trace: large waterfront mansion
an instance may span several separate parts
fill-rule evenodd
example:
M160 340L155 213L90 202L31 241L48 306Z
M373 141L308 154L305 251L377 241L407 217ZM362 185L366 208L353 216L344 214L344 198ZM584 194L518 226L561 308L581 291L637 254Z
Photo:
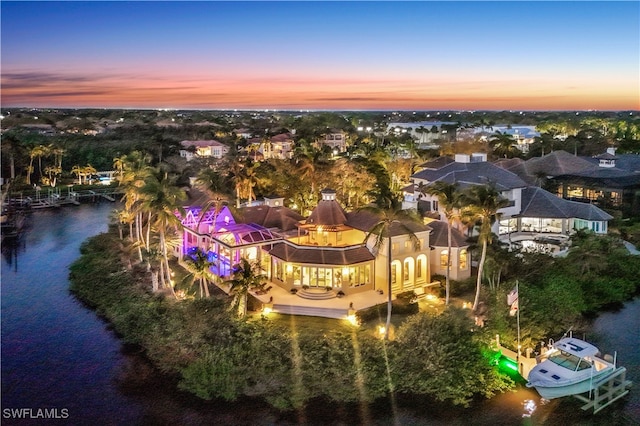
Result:
M419 295L428 294L433 286L432 276L445 274L448 256L447 225L436 197L424 196L417 188L438 181L457 182L461 187L490 183L511 203L500 211L501 219L495 226L495 233L526 248L527 244L538 244L540 236L553 237L559 246L574 230L587 228L597 233L607 233L607 223L612 217L594 205L563 199L540 188L528 184L515 173L486 161L486 154L458 155L453 159L438 159L424 165L424 169L412 176L413 183L405 189L404 208L417 208L438 219L425 219L424 223L407 222L391 224L381 246L375 247L375 237L369 233L380 220L375 214L365 210L346 212L336 199L336 192L328 188L321 192L322 198L307 218L284 206L284 198L266 198L263 204L245 207L236 218L227 207L207 211L202 215L200 206L190 205L182 222L184 226L183 244L174 252L179 259L198 247L206 252L213 263L212 272L221 277L230 277L235 265L243 258L259 264L271 287L269 293L255 296L277 311L322 316L345 317L349 309L362 309L385 301L390 288L393 298L400 293L412 291ZM471 261L467 239L462 230L453 229L450 275L453 280L462 280L471 276Z

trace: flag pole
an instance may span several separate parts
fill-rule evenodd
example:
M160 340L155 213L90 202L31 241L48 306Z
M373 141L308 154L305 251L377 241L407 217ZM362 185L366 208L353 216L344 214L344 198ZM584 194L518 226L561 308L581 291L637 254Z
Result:
M517 308L516 312L517 318L517 356L518 368L519 366L519 359L521 350L520 339L520 313L519 292L519 282L520 281L516 280L516 293L518 296L517 303Z

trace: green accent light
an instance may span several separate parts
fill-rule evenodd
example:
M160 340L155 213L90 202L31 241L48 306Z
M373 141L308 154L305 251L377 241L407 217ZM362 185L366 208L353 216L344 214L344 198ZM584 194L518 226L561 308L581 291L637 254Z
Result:
M518 372L518 367L515 361L512 360L503 356L499 360L498 364L499 368L504 371L504 370L509 369L513 371Z

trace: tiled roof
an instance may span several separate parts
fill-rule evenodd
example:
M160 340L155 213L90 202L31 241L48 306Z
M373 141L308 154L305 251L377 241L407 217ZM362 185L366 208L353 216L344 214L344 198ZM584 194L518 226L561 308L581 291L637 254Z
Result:
M271 142L292 142L292 139L291 134L285 133L281 134L279 134L271 137Z
M432 231L429 237L429 242L430 246L441 247L448 247L448 230L447 223L443 221L436 221L428 222L428 226L432 229ZM452 228L452 247L468 247L467 237L456 228Z
M324 265L350 265L369 261L374 259L373 254L364 246L360 246L342 249L326 249L315 247L308 247L295 246L285 243L279 243L274 245L270 252L271 255L288 262Z
M351 212L347 214L348 219L346 225L365 232L369 232L380 220L380 217L373 212L365 210L361 210L359 211ZM408 233L407 229L414 233L429 231L429 227L421 223L405 220L407 221L396 222L392 223L390 227L391 236L405 235ZM384 236L388 236L386 233Z
M612 160L617 158L616 156L608 152L606 152L604 153L596 156L593 158L599 159Z
M198 140L192 141L188 140L184 140L179 143L184 147L196 146L197 147L203 147L216 146L227 147L227 145L215 140Z
M428 161L419 165L420 168L429 169L439 169L444 166L448 164L455 162L453 161L455 160L450 157L442 156Z
M565 151L554 151L542 157L531 158L525 162L523 172L531 176L542 173L548 176L556 176L560 175L592 172L596 171L599 167L580 157L578 157Z
M512 171L513 172L512 168L519 166L525 162L521 158L515 157L514 158L506 159L505 158L494 161L493 164L506 170Z
M298 222L304 218L296 212L284 206L272 207L264 205L243 208L241 213L243 222L258 224L266 228L277 228L283 231L288 231L296 229Z
M347 218L346 225L351 227L362 231L367 232L377 223L378 223L379 219L377 215L370 211L364 210L360 210L347 213Z
M528 187L522 191L522 208L519 216L524 217L553 218L565 218L563 219L575 218L587 220L611 220L613 217L599 208L591 204L583 203L562 199L538 187Z
M347 222L347 218L345 212L336 200L321 200L306 221L307 224L320 225L329 225L333 226L342 225Z
M453 162L436 170L428 169L423 170L411 176L411 178L425 180L429 182L442 181L449 183L455 183L473 185L477 185L492 184L500 191L524 187L528 184L515 174L509 171L503 169L491 163L482 161L465 163L459 162Z

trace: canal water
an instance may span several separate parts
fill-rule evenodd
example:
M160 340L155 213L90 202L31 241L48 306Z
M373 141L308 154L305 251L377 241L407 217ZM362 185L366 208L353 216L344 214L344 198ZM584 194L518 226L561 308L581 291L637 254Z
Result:
M314 400L303 412L279 413L257 399L248 399L231 404L218 401L206 402L178 391L174 380L159 375L136 349L123 346L106 323L75 299L68 291L68 267L78 257L81 241L106 229L109 215L115 206L107 203L34 212L29 219L29 227L15 249L3 248L1 284L1 322L2 424L41 424L50 422L36 416L46 415L58 417L57 424L136 425L181 424L263 425L328 424L421 425L611 425L640 424L640 298L628 303L619 311L602 314L594 323L588 338L608 353L617 350L619 364L625 366L635 386L627 397L595 416L581 412L578 400L566 399L544 403L534 391L523 388L474 405L466 409L452 409L430 400L399 395L392 401L387 399L365 406ZM17 413L31 418L16 420Z

